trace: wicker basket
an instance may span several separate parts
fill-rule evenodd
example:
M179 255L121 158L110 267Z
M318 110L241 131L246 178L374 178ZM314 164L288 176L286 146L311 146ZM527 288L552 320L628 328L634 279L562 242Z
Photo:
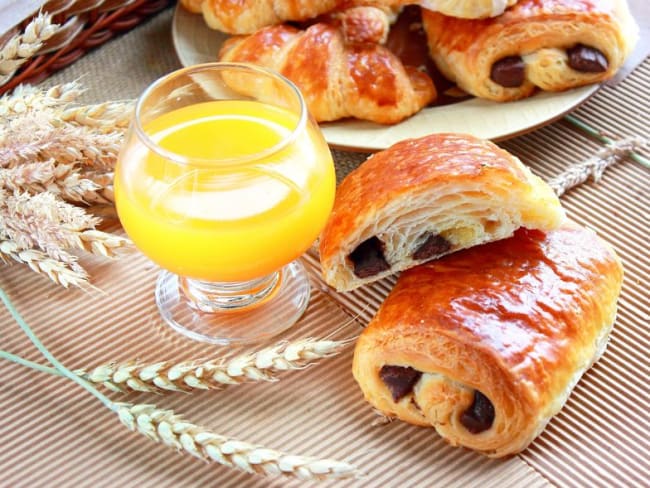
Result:
M67 66L94 48L101 45L113 37L131 29L155 13L174 3L174 0L50 0L43 5L42 10L53 14L53 21L62 26L61 30L54 36L7 81L0 88L0 95L9 91L20 83L38 83L54 72ZM30 22L35 14L25 19L17 26L2 37L6 41L13 34L19 33Z

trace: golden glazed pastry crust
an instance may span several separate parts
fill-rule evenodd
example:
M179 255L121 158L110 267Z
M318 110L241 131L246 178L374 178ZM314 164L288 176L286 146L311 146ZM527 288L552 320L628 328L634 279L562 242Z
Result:
M391 0L383 1L379 0L377 4L404 5L418 5L427 10L438 12L445 15L460 18L475 19L499 16L509 7L515 4L519 0Z
M348 116L384 124L394 124L415 113L432 101L436 96L434 84L428 76L413 67L404 66L399 58L382 45L372 43L346 44L342 30L332 23L318 22L303 30L286 25L266 27L249 36L235 36L225 42L219 54L219 61L250 62L276 70L295 83L303 94L310 113L319 122L337 120ZM364 31L362 22L355 22L356 34L349 32L349 36L368 35L376 30Z
M443 74L464 90L476 96L498 101L514 100L530 96L536 87L549 91L558 91L606 80L616 73L632 50L637 39L638 28L632 18L625 0L521 0L499 17L482 20L457 19L423 9L423 23L428 39L430 54ZM579 71L570 66L568 50L578 46L586 46L598 50L606 59L604 71L597 72ZM522 58L523 80L520 86L503 86L492 79L492 67L499 61L512 56Z
M320 259L325 281L339 291L346 291L448 253L487 242L508 237L519 227L550 229L559 226L564 217L560 202L548 185L532 173L518 159L494 144L469 135L451 134L434 134L425 137L403 141L373 155L343 180L337 190L334 207L320 240ZM381 244L381 251L389 267L371 276L360 276L358 263L354 263L356 249L374 236ZM431 238L438 241L438 249L423 256L416 253Z
M358 340L354 353L353 374L369 403L384 413L418 425L433 426L450 444L465 446L495 457L516 453L526 448L564 404L578 380L604 350L609 330L615 319L616 303L622 280L622 267L614 251L591 231L577 226L565 227L547 232L521 229L511 238L460 252L406 271ZM409 392L396 402L380 374L384 366L410 367L422 374ZM475 391L480 391L493 405L493 421L482 432L472 433L465 426L462 415L471 409Z

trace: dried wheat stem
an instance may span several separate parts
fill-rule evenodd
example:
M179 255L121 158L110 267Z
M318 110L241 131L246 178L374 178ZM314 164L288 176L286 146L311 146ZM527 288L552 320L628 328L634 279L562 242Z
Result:
M134 250L133 244L130 240L113 234L92 229L84 231L79 235L83 248L89 252L106 257L116 257Z
M117 131L104 133L96 131L89 127L72 124L53 124L46 111L30 112L10 120L5 126L5 130L0 132L0 167L11 167L28 162L45 161L53 159L58 163L65 164L79 164L109 171L113 170L123 139L123 131Z
M55 259L61 259L58 255L59 251L72 248L83 249L87 247L80 236L84 230L92 230L99 221L96 217L88 215L83 209L65 202L49 192L40 193L36 195L20 194L10 195L0 189L0 234L13 241L24 248L39 248Z
M47 191L60 196L67 201L88 204L104 204L113 202L112 187L102 187L94 181L82 177L78 171L76 166L71 164L58 164L53 160L43 162L27 163L10 168L0 168L0 186L15 192L26 192L32 194L42 193Z
M28 265L35 272L45 275L55 283L61 285L66 288L73 286L81 288L85 288L88 284L88 276L86 272L78 266L74 267L67 263L55 260L43 252L38 250L30 249L24 249L15 242L10 240L4 240L0 239L0 259L6 262L8 257L17 262Z
M556 177L550 180L549 184L558 197L562 195L571 188L585 182L591 177L596 183L601 178L607 168L615 163L619 157L627 155L631 152L648 146L650 142L646 139L639 137L632 137L619 140L598 151L598 153L583 162L573 165Z
M334 460L292 455L233 439L214 433L203 427L187 422L170 410L159 409L152 405L143 404L115 403L114 410L123 424L132 431L137 432L153 440L187 453L205 461L211 461L249 473L275 476L280 475L306 480L316 480L348 478L359 476L356 467L348 463Z
M211 461L246 472L267 475L281 475L307 480L336 479L358 476L358 470L351 464L334 460L291 455L222 436L202 427L186 421L172 411L160 409L153 405L121 403L114 402L100 392L91 384L68 369L46 348L16 309L6 293L0 287L0 298L18 325L34 345L56 369L58 373L69 379L97 398L109 409L117 414L121 422L132 431L137 432L153 440L206 461ZM28 362L18 360L20 364L28 366ZM12 359L9 355L3 354L4 359Z
M123 129L127 128L131 120L133 114L134 106L134 102L109 102L92 105L82 106L66 108L59 116L60 121L96 128L96 130L107 131L113 131L117 129Z
M40 89L30 85L19 85L9 94L3 95L0 99L0 116L9 118L24 114L30 111L40 111L48 109L53 109L65 106L79 97L83 91L80 84L76 81L63 84L56 85L46 90Z
M42 46L44 42L58 32L60 26L52 23L52 15L40 13L29 22L23 33L13 36L8 42L4 44L0 50L0 85L5 83L11 78L18 68L30 58L35 55Z
M118 364L110 364L99 366L87 372L82 370L75 372L85 379L94 383L100 383L113 391L143 391L150 392L173 391L190 391L194 389L220 389L228 385L240 384L245 382L268 381L276 381L278 373L283 371L303 369L318 360L336 355L348 345L351 341L319 340L311 337L290 342L284 341L256 352L239 355L227 360L188 361L177 363L167 361L150 364L140 364L134 361Z

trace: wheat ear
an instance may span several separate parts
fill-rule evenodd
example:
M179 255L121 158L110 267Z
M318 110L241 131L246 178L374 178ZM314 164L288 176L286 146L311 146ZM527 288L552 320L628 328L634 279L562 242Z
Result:
M233 439L214 433L209 430L186 421L172 411L159 409L152 405L143 404L115 403L113 407L121 422L131 430L170 447L183 451L205 461L213 461L223 465L250 473L275 476L282 475L307 480L319 480L335 478L350 478L358 475L356 468L348 463L334 460L292 455Z
M153 440L206 461L212 461L241 471L266 475L280 475L307 480L317 480L355 477L359 474L356 468L351 464L334 460L292 455L226 437L215 433L205 428L186 421L172 411L160 409L153 405L122 403L114 402L97 390L94 386L78 376L63 365L41 342L15 308L2 288L0 288L0 298L19 326L35 346L59 373L72 381L94 396L109 409L117 414L120 421L132 431L137 432ZM0 350L0 356L10 360L12 355ZM28 361L16 361L20 364L27 366Z
M0 168L0 186L18 193L26 192L33 195L47 191L57 195L69 202L88 204L107 204L113 201L112 187L104 187L91 179L84 178L78 171L78 166L71 164L58 164L52 159L47 161L21 164L11 168Z
M0 115L6 118L10 118L24 114L30 111L41 110L64 106L77 99L84 92L81 86L77 81L70 82L56 85L46 90L40 89L30 85L19 85L9 94L3 95L0 99Z
M0 240L0 260L5 261L9 258L19 263L28 265L31 269L37 273L45 275L55 283L67 288L72 286L83 288L88 285L88 275L82 268L52 258L43 252L38 250L21 248L16 242L9 240Z
M226 386L248 382L269 381L276 381L279 372L303 369L318 360L338 354L349 344L349 340L340 341L306 338L290 342L284 341L256 352L239 355L227 360L190 361L175 363L168 361L149 364L140 364L134 361L118 364L109 364L96 367L87 372L83 370L76 371L81 377L93 383L102 384L111 390L124 392L129 391L155 392L168 391L190 391L194 389L220 389Z
M605 147L601 149L594 155L582 162L571 166L564 172L549 181L549 185L553 189L557 196L561 196L568 190L585 182L591 177L597 183L602 176L607 168L617 162L618 158L648 146L650 141L640 137L631 137L622 139L612 142Z
M43 45L43 43L57 33L60 28L59 25L52 23L52 15L40 13L31 20L22 34L15 35L6 42L0 50L0 85L4 84L9 81L15 72L29 59L36 54Z

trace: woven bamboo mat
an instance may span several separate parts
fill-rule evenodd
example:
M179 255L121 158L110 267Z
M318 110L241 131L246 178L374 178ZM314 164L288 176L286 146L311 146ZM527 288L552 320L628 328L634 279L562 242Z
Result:
M650 363L649 254L650 172L627 159L609 170L599 184L584 184L561 197L569 217L592 228L613 245L622 257L626 272L617 321L606 353L579 383L564 409L553 419L546 430L524 453L506 460L490 460L467 450L448 447L432 430L396 422L383 426L371 426L375 416L364 402L350 372L351 350L303 371L285 375L279 383L236 386L220 392L158 396L149 394L111 395L111 399L152 403L171 409L219 433L293 453L341 459L356 463L367 474L363 480L328 483L324 485L386 487L421 486L543 487L550 486L648 486L650 475L648 418ZM218 486L305 486L299 482L251 476L182 456L128 431L93 398L69 382L0 361L0 487L65 486L135 486L139 487ZM101 292L65 291L19 266L0 266L0 283L46 345L70 368L80 368L111 361L197 358L218 353L217 349L184 340L161 326L152 298L156 268L143 257L136 255L115 262L83 257ZM89 101L134 97L157 76L179 66L172 52L169 30L171 12L167 11L126 35L93 52L47 81L48 85L82 76ZM344 326L340 334L354 334L369 320L390 288L390 279L348 294L323 293L316 258L309 254L305 258L315 290L306 316L290 336L323 336ZM650 136L650 60L646 60L621 86L604 88L574 114L614 138L630 135ZM545 178L551 178L570 164L590 157L601 146L561 120L536 132L501 143ZM42 361L4 309L0 309L0 341L2 348L35 361ZM366 156L336 151L335 156L340 178Z

